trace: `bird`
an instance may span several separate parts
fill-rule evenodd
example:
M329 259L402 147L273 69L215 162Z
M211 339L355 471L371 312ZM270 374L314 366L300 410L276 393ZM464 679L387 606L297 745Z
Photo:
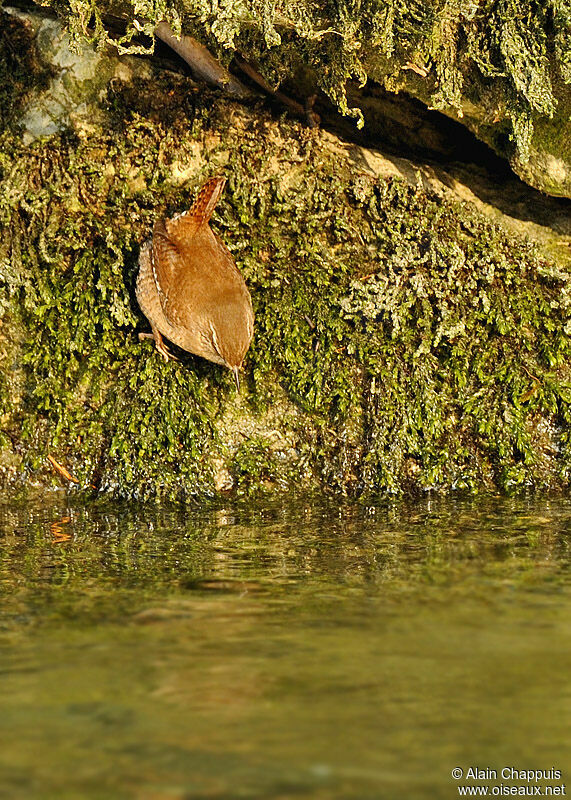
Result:
M236 385L239 390L239 372L253 336L254 317L250 293L231 253L210 227L209 221L225 186L225 178L219 176L206 180L189 210L170 219L159 219L154 224L152 237L141 246L136 287L136 295L140 308L151 325L152 332L139 334L139 339L152 338L160 355L167 361L175 358L165 345L163 337L183 349L217 364L226 366L233 372Z

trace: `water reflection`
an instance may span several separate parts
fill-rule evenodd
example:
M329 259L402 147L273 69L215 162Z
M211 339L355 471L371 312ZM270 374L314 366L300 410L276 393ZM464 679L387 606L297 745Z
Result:
M0 635L1 659L0 770L7 797L84 798L290 798L457 797L451 768L471 764L565 769L570 742L571 696L568 674L571 640L569 545L571 502L564 500L481 499L474 502L444 500L368 506L292 500L256 507L162 509L73 502L57 494L38 501L0 504Z

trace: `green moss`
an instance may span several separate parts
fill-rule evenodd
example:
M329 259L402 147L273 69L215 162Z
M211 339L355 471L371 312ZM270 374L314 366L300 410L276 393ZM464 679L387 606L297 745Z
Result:
M283 459L274 450L272 442L268 439L257 437L242 443L233 454L229 464L229 470L234 482L234 486L238 493L243 494L257 493L261 490L275 491L277 489L286 489L295 484L295 466Z
M319 133L263 113L240 110L215 94L189 92L185 80L172 76L125 87L115 82L104 102L107 124L82 140L68 133L24 147L17 129L3 132L0 143L0 219L7 233L1 245L0 277L5 329L17 323L22 331L12 361L26 377L14 393L11 370L2 370L8 412L1 420L2 435L19 447L28 474L48 476L45 457L51 453L83 485L125 497L202 498L214 492L216 459L222 454L238 491L309 483L345 493L568 486L571 462L569 276L545 260L533 244L513 238L469 208L395 181L374 181L327 149ZM283 448L257 431L228 438L221 420L228 406L237 401L229 372L184 354L180 363L163 363L150 342L138 342L137 331L148 328L133 299L138 252L157 217L189 207L196 189L208 175L222 171L229 183L213 220L250 285L256 316L255 338L247 358L244 395L252 416L262 418L286 396L294 412L276 423L291 444Z

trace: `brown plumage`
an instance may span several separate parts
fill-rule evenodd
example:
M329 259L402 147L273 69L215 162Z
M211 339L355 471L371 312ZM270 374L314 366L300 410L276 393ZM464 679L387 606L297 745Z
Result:
M231 369L238 385L238 373L252 338L254 320L250 294L231 254L210 228L209 221L225 184L225 178L217 177L205 182L190 210L169 220L160 220L155 223L152 239L146 242L141 249L136 290L137 301L152 327L152 333L139 336L154 338L157 349L166 360L173 357L164 345L163 336L183 349Z

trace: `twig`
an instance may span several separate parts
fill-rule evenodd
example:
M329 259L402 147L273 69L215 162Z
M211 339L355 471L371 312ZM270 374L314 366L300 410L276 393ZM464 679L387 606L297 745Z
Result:
M404 66L401 67L402 70L410 70L414 72L422 77L426 78L429 73L429 69L422 66L419 66L411 62L407 62Z
M246 87L213 57L209 50L192 37L188 35L181 35L180 39L176 37L168 22L162 21L155 28L155 35L177 53L190 67L195 77L221 89L226 93L238 99L250 99L254 94ZM316 98L314 95L306 100L305 105L299 103L278 90L274 90L268 82L244 59L236 54L235 59L242 71L262 88L264 92L268 93L298 116L305 120L310 128L318 127L321 117L312 109Z
M169 24L162 20L155 28L155 35L170 47L189 65L196 77L221 89L228 94L239 99L246 99L252 96L251 92L236 78L229 73L212 55L205 47L192 37L187 35L181 35L180 39L176 37Z
M47 458L58 473L67 480L74 483L79 483L79 481L70 474L68 470L57 462L54 457L48 454Z
M234 59L242 71L263 89L267 93L271 95L298 116L306 120L309 126L313 128L318 126L320 122L320 118L318 114L313 111L313 105L317 96L313 95L307 99L305 105L303 105L289 97L279 90L275 90L251 64L246 61L243 57L236 54Z

